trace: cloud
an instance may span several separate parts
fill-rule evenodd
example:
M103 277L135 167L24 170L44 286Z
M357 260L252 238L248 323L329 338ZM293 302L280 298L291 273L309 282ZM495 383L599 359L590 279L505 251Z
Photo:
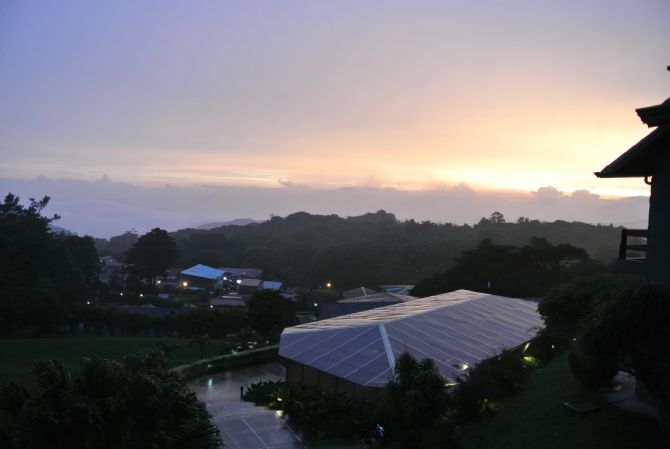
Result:
M596 194L584 189L579 189L581 190L575 190L571 195L572 198L577 199L590 200L594 200L600 198L600 195Z
M277 180L280 185L287 188L306 188L307 186L303 184L295 183L294 181L288 180L284 180L280 178L280 179Z
M547 186L541 187L536 191L532 193L537 197L544 200L555 200L564 196L563 192L552 186Z
M133 227L143 234L155 226L170 230L199 226L203 223L246 217L263 220L273 214L283 216L298 211L320 214L357 215L382 209L396 214L399 219L429 220L438 222L473 223L497 210L502 212L510 222L521 215L546 221L561 220L597 223L626 223L647 221L648 197L636 197L617 200L601 198L587 191L578 191L568 196L554 187L546 186L531 194L476 190L464 184L423 191L412 191L366 186L326 189L300 186L288 180L282 180L277 188L200 186L186 187L167 185L159 187L142 187L106 178L90 181L39 177L31 180L0 179L0 194L15 193L25 200L49 195L52 199L46 214L57 213L63 217L56 224L78 233L102 237L117 235Z

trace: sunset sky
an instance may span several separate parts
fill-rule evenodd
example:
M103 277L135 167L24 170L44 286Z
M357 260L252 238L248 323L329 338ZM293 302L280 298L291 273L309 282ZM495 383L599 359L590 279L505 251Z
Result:
M635 115L634 108L656 104L670 95L670 2L665 0L469 1L108 1L5 1L0 4L0 174L2 188L18 190L37 177L94 182L103 178L145 189L173 186L185 189L247 188L328 190L350 188L420 192L464 188L490 192L534 192L549 186L567 194L583 190L607 199L649 194L642 180L599 180L592 175L650 131Z

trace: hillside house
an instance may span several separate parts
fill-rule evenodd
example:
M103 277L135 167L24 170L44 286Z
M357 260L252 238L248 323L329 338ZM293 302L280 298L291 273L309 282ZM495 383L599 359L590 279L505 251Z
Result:
M622 229L618 265L620 271L643 275L652 280L670 283L670 98L659 105L637 109L636 112L643 122L654 129L645 137L595 175L601 178L614 178L635 177L642 178L650 187L648 229Z
M181 271L179 278L179 284L181 288L195 289L199 289L207 291L212 291L219 287L223 280L224 272L215 268L200 264L194 266Z

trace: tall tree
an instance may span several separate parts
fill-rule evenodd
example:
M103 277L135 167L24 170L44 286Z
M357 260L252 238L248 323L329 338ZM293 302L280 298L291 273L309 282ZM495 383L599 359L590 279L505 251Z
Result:
M56 215L49 217L42 214L49 202L49 196L38 200L30 199L27 206L22 205L18 197L9 193L0 205L0 332L7 331L23 326L36 326L35 333L41 334L53 330L67 315L67 306L84 302L94 292L97 274L97 255L89 237L67 236L50 231L49 224L60 217Z
M275 291L263 290L254 294L248 303L248 313L250 326L264 337L270 339L277 339L285 327L297 324L298 322L295 314L296 310L295 303L290 300L285 298Z
M179 255L175 239L168 234L168 232L159 228L154 228L149 232L141 236L137 241L129 250L126 257L126 263L134 265L139 275L149 280L152 286L155 285L156 277L163 274L167 268L173 266Z
M432 447L436 442L434 437L441 431L447 430L441 425L442 414L447 410L449 403L445 382L432 358L418 361L411 355L405 352L398 357L395 366L395 378L385 386L385 395L381 410L382 419L384 424L384 441L387 446L401 448L415 448Z

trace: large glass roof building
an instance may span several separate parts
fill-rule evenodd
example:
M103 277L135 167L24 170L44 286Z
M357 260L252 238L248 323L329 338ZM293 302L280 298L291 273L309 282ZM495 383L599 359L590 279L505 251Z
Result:
M535 302L463 290L448 293L292 327L285 329L281 336L279 353L287 367L287 380L291 383L316 384L337 389L377 389L384 386L393 377L395 361L400 354L408 352L418 359L432 358L443 376L450 380L458 378L470 367L507 349L518 347L536 336L543 324Z

